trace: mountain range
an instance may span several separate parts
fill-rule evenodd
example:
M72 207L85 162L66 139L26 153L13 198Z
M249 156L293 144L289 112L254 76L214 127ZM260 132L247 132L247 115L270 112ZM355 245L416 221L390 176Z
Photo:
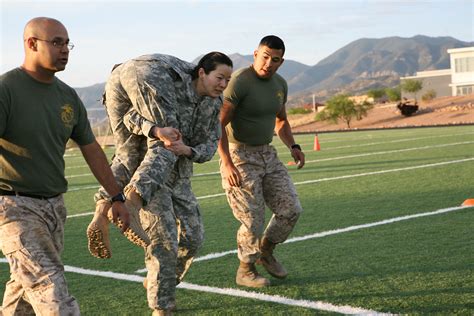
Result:
M450 59L446 49L474 46L474 42L464 42L451 37L431 37L418 35L410 38L390 37L378 39L361 38L352 42L336 51L313 66L286 59L278 71L288 82L289 90L288 106L290 107L312 102L313 94L319 102L337 93L359 94L373 88L398 86L400 76L412 75L419 71L446 69L450 67ZM105 83L100 83L84 88L77 88L76 90L87 108L101 108L100 100ZM229 55L234 64L234 70L249 66L253 61L253 55L242 55L237 53ZM100 119L105 116L103 111L90 111L88 116ZM192 62L197 63L199 57Z

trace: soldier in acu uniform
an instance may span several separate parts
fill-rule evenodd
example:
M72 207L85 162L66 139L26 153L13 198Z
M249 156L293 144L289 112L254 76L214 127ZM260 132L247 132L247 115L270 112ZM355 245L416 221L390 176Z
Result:
M0 315L80 315L78 303L68 290L61 255L64 245L64 227L67 214L62 194L67 191L67 182L64 175L64 154L67 141L71 138L78 144L92 172L110 195L115 196L121 192L114 178L105 155L95 139L88 121L86 110L75 91L55 76L56 72L64 70L68 61L69 52L74 46L69 42L68 33L64 25L55 19L40 17L27 22L24 32L25 59L23 65L0 76L0 242L2 251L10 266L10 279L6 285ZM122 202L115 202L112 208L113 217L120 217L125 230L128 225L128 212Z
M255 264L261 264L273 277L282 278L287 277L287 271L273 255L273 251L276 245L285 241L293 229L302 211L294 186L285 167L278 158L275 148L270 145L274 131L288 148L300 169L304 164L304 156L299 145L295 143L287 117L285 106L287 95L287 85L285 80L276 72L283 62L285 46L280 38L271 35L263 38L254 54L253 66L236 71L224 93L224 103L221 113L221 119L223 134L219 144L219 153L221 160L222 183L234 215L241 223L237 234L238 256L240 263L236 277L236 284L251 287L263 287L270 284L269 280L258 274ZM265 204L274 213L264 232Z
M220 133L219 113L222 103L221 95L228 83L232 70L232 61L223 53L213 52L204 56L196 66L167 55L156 54L143 56L123 63L113 71L106 85L106 106L116 143L116 150L112 165L112 169L119 183L124 186L131 214L140 209L140 227L136 227L135 236L142 236L139 231L142 227L146 236L138 239L149 242L145 249L145 261L148 272L146 280L148 303L156 314L169 314L175 305L175 288L184 276L203 241L204 231L198 203L191 190L190 180L193 162L201 163L210 160L215 153ZM101 189L96 196L97 202L96 214L88 230L90 251L96 257L109 257L110 251L107 235L106 215L108 206L104 193Z

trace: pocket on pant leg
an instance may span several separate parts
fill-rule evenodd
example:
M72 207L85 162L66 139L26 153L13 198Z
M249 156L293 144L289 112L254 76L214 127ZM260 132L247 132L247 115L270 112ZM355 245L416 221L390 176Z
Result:
M10 271L15 277L22 284L23 288L29 288L33 290L39 289L43 289L47 287L52 286L52 282L44 268L40 265L41 255L32 255L28 249L24 245L20 237L21 236L11 236L2 240L2 251L6 257L10 265Z

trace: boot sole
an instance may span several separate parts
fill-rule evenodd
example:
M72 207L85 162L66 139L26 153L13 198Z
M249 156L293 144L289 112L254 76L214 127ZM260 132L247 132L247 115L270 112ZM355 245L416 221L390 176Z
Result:
M253 288L261 288L270 286L270 282L262 284L257 285L253 284L252 285L247 283L240 282L236 280L236 284L240 286L243 286Z
M92 255L97 258L102 259L106 259L111 258L111 252L107 247L103 240L104 240L104 237L102 231L98 229L94 229L88 228L87 230L88 244L88 248L91 254Z
M142 238L134 231L129 227L123 234L129 241L136 245L140 247L145 248L150 244L150 242ZM122 229L123 225L123 223L120 219L120 218L115 222L113 222L109 217L110 222L111 222L119 228Z

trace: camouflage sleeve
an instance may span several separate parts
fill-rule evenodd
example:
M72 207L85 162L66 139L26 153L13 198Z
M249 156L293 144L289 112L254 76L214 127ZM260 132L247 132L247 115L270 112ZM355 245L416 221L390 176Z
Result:
M124 124L131 133L138 135L143 135L147 137L154 138L150 133L152 128L155 124L147 120L138 113L133 109L124 115Z
M210 128L210 133L208 138L206 142L197 145L191 148L193 154L191 158L193 162L199 163L203 163L212 159L215 154L221 134L221 127L217 119L216 122L212 128Z

